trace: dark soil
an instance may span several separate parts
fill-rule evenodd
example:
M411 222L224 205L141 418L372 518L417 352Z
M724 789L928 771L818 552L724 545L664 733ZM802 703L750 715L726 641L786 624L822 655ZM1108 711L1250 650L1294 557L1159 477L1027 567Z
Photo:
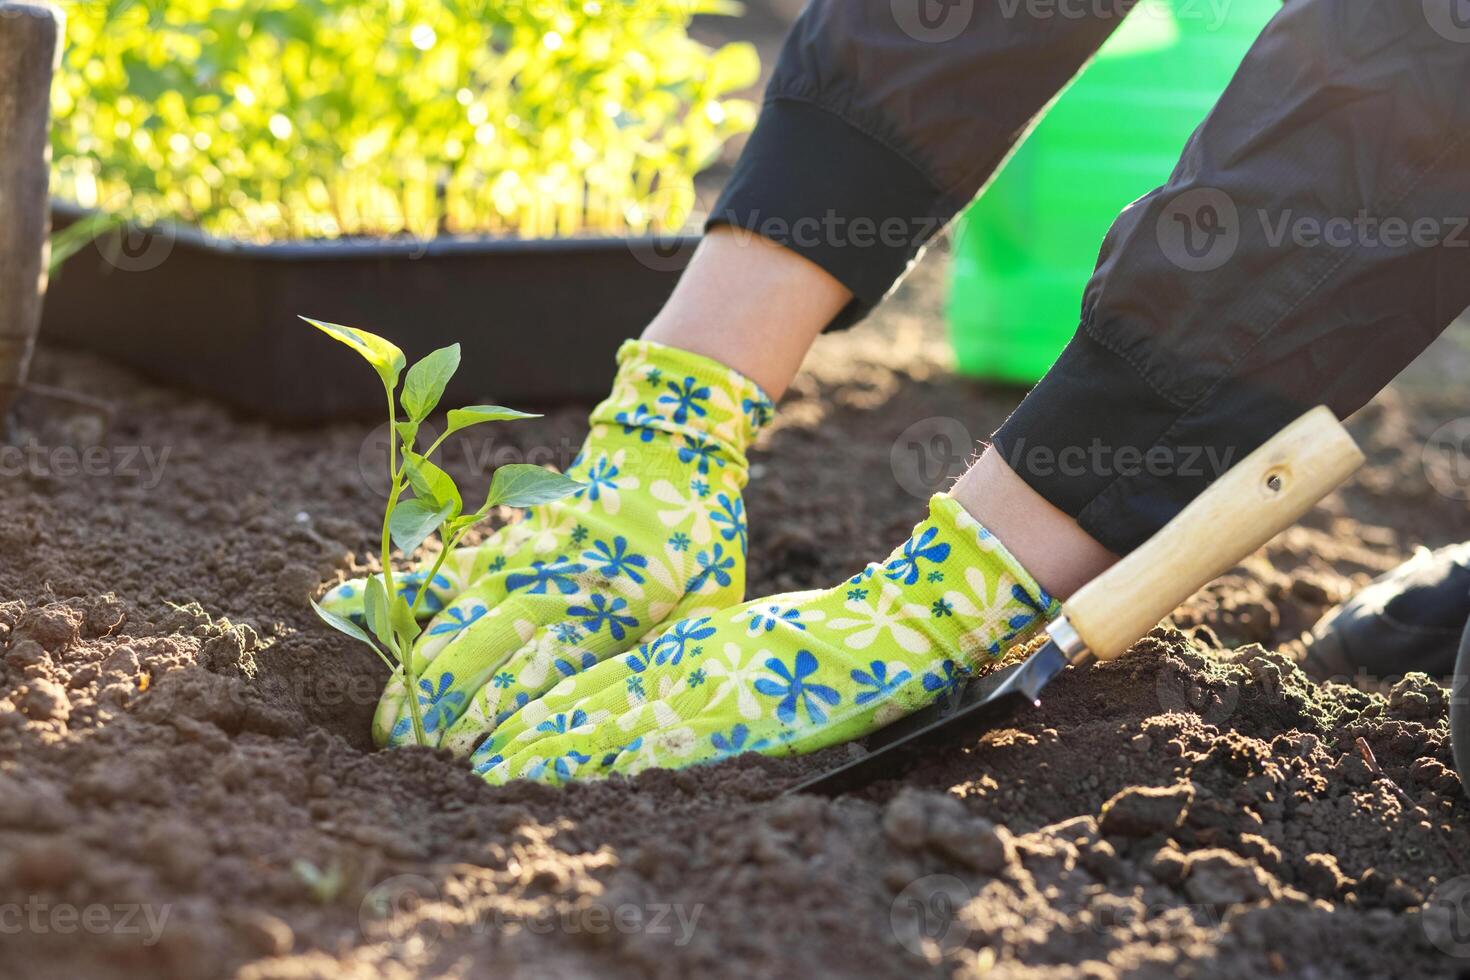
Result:
M854 750L783 763L749 757L711 768L555 789L522 784L493 790L448 758L426 751L372 752L366 731L384 669L368 654L317 624L306 603L324 583L364 571L379 501L359 470L362 428L286 431L236 419L213 405L149 387L99 363L44 350L36 380L112 402L112 422L50 400L25 406L18 443L46 447L0 481L0 975L8 977L215 977L857 975L1400 976L1450 974L1470 960L1445 957L1449 909L1431 900L1470 871L1470 809L1450 768L1445 689L1424 675L1319 685L1297 668L1303 631L1338 598L1419 546L1470 538L1470 509L1428 487L1418 454L1426 436L1465 408L1436 372L1465 354L1461 333L1352 422L1372 464L1303 523L1204 592L1118 663L1064 674L1038 711L930 761L906 780L839 801L775 796L801 772ZM938 265L931 261L872 325L823 341L758 454L751 493L753 593L825 585L887 550L923 511L895 442L912 422L939 417L984 436L1020 395L952 378L935 332ZM548 447L555 459L579 442L584 406L502 431L470 452ZM454 470L481 478L457 447Z

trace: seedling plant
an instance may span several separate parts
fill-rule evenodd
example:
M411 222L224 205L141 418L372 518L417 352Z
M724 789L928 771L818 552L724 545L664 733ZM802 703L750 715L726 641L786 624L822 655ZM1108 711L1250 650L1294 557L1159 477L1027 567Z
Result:
M53 194L139 223L182 222L226 238L260 241L368 236L643 234L679 229L695 207L694 175L716 157L728 139L753 127L756 107L738 94L759 79L759 58L750 43L705 47L688 34L693 16L740 12L731 0L613 0L609 2L462 0L59 0L67 15L67 46L53 95Z
M366 331L305 317L301 318L358 353L374 368L384 387L390 426L386 464L389 477L389 489L381 527L380 556L382 574L366 580L362 625L311 602L316 612L331 627L367 645L400 678L407 692L415 744L426 744L417 690L418 679L411 654L422 631L418 616L424 599L443 564L467 534L497 506L528 507L561 499L582 485L558 473L530 464L506 464L496 468L483 504L471 511L465 510L464 495L451 476L431 459L450 436L479 424L539 417L500 406L479 405L448 410L445 431L420 452L419 428L438 405L460 363L459 344L438 349L406 369L404 352L387 340ZM435 535L441 544L430 570L414 585L396 586L391 558L394 545L408 558Z

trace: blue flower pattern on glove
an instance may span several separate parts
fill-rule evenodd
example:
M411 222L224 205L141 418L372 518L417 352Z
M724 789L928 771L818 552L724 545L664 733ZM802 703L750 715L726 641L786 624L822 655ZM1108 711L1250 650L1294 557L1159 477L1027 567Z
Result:
M486 774L491 783L539 772L548 781L560 780L551 761L575 750L603 760L596 773L633 772L658 764L679 767L754 751L780 755L812 751L863 735L960 689L983 660L987 648L1015 638L1055 609L1050 599L994 539L987 539L953 499L939 494L931 504L931 516L888 557L833 588L780 596L680 621L632 651L569 679L520 716L506 722L506 742L496 750L506 761ZM717 529L713 541L707 532L691 559L695 580L716 581L714 569L733 554L734 540L721 540ZM579 709L595 720L565 733L535 727ZM637 755L612 747L630 740L643 739Z
M487 610L484 605L476 603L467 610L460 608L451 608L446 614L449 618L432 627L429 631L429 635L451 635L460 633L486 614Z
M643 572L648 566L648 560L646 556L629 552L628 540L622 536L616 536L611 544L603 541L597 541L592 549L584 553L582 557L589 562L603 575L611 579L623 574L639 585L644 582Z
M821 705L834 706L840 702L840 692L829 686L809 682L805 680L818 670L818 659L806 650L800 650L790 667L774 656L766 661L766 668L777 676L776 680L761 678L753 685L756 691L767 697L782 699L776 708L778 720L790 725L796 721L799 708L804 708L811 724L822 724L827 716Z
M685 425L692 415L701 418L707 415L707 410L703 403L711 398L711 389L707 386L700 385L693 376L685 378L681 384L671 381L667 383L668 394L661 395L658 400L658 404L673 407L672 420L676 425Z
M719 507L711 515L711 520L719 527L722 538L727 541L739 541L740 554L747 554L747 527L743 502L738 498L733 499L727 494L718 494L716 500Z
M633 645L675 625L686 611L714 611L739 602L743 585L747 519L740 495L748 473L746 455L770 404L754 383L700 356L645 342L629 342L619 353L619 373L609 397L593 411L587 440L566 472L582 485L574 495L532 508L479 544L454 550L429 589L422 572L397 578L406 599L420 598L420 610L434 615L415 646L414 701L428 696L425 712L440 731L430 742L468 756L511 715L605 662L629 656ZM683 625L664 643L642 647L642 660L684 663L702 655L707 626ZM386 691L374 719L373 736L379 744L399 744L408 710L400 682ZM714 687L716 672L693 668L678 680L679 687ZM576 766L574 755L546 752L547 773ZM647 690L649 702L670 694L668 682ZM361 600L340 614L361 615ZM420 693L420 680L431 683L435 691ZM353 598L339 588L337 601ZM504 751L475 756L479 762Z
M885 699L914 676L909 670L901 668L890 677L888 664L875 660L870 663L866 671L855 667L849 675L859 686L870 689L856 694L855 703L861 706L877 700Z
M615 420L622 424L624 435L636 435L642 442L647 443L653 441L657 432L657 424L663 421L662 417L649 411L646 405L640 404L631 412L620 412L615 415Z
M748 752L758 751L770 744L768 739L751 739L748 727L744 724L735 724L728 734L719 731L711 735L711 743L717 753L717 758L730 758Z
M933 543L938 534L938 528L929 527L919 537L910 539L904 546L900 555L887 563L885 567L887 578L905 585L913 585L918 581L921 561L937 563L943 562L949 555L951 546L947 543Z
M678 664L692 643L697 643L714 635L714 628L709 626L710 617L696 619L684 620L677 623L665 634L648 646L654 654L654 662L660 665L667 663Z
M628 608L628 601L620 596L610 601L602 594L592 594L589 605L575 605L568 608L567 612L570 616L582 619L583 629L589 634L594 634L606 627L614 639L621 640L626 636L626 631L639 625L637 618L622 612Z
M420 678L418 701L423 710L421 720L425 733L437 732L456 718L458 710L465 700L465 693L451 690L454 679L452 674L446 673L440 677L437 687L426 678ZM404 737L412 732L412 718L406 711L395 727L395 736Z
M424 587L429 575L426 571L415 571L395 577L396 592L411 606L418 602L419 591ZM441 574L435 576L430 585L430 590L424 597L420 608L431 613L442 610L443 603L433 590L446 591L453 587L450 580Z
M583 479L583 486L572 494L577 498L585 497L594 502L601 500L605 494L617 490L619 486L616 479L620 474L620 468L604 455L595 462Z
M566 556L559 556L553 562L533 561L530 573L518 573L509 575L506 580L507 589L513 592L522 589L534 594L547 594L552 587L563 595L574 595L579 589L573 577L586 571L587 567L580 563L570 561Z
M951 695L968 679L968 674L964 669L957 667L954 661L945 659L940 666L940 673L927 672L923 675L922 683L925 690L936 694Z
M694 465L700 475L709 475L711 463L721 468L726 465L725 460L721 457L719 444L705 437L697 435L687 437L684 446L679 449L678 457L681 462Z
M690 580L686 590L691 593L698 593L712 577L720 587L728 587L732 580L729 572L735 565L735 557L726 554L722 546L716 542L711 551L700 551L695 558L701 569Z
M569 714L559 714L540 723L537 727L538 731L563 734L587 724L587 715L585 711L577 710Z
M762 632L771 632L779 625L786 625L802 631L806 628L802 623L800 610L793 608L784 609L777 604L753 606L749 613L750 617L749 630L752 635Z

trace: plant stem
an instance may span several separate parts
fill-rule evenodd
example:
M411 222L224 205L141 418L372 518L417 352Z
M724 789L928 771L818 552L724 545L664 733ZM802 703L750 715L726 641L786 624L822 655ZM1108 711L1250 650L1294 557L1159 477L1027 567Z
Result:
M431 569L423 587L418 592L413 603L410 608L412 613L416 616L421 602L425 593L434 580L448 555L459 540L457 536L446 542L441 539L441 549Z
M390 428L389 451L389 465L390 487L382 526L380 559L385 589L391 605L397 595L391 567L391 539L390 524L392 515L402 491L403 474L398 465L397 446L399 436L394 425L397 414L392 390L388 389L387 394ZM397 650L399 669L405 687L416 745L426 745L418 694L416 673L413 667L411 643L409 650ZM415 598L415 607L427 587L427 583L422 583Z

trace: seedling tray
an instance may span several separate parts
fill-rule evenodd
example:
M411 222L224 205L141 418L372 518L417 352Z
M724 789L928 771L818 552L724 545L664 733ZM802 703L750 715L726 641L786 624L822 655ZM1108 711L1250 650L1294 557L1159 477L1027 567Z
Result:
M298 313L365 328L394 340L411 359L458 340L464 347L463 366L445 396L445 403L501 402L526 407L595 399L605 394L614 371L613 356L622 340L637 335L666 299L693 248L694 239L571 238L567 239L443 238L430 241L360 240L250 244L211 238L192 228L163 226L108 235L68 259L50 285L42 318L41 341L100 353L153 379L209 395L247 413L290 424L375 416L382 411L382 393L331 340L297 320ZM63 228L86 214L80 208L58 203L52 206L54 227Z

